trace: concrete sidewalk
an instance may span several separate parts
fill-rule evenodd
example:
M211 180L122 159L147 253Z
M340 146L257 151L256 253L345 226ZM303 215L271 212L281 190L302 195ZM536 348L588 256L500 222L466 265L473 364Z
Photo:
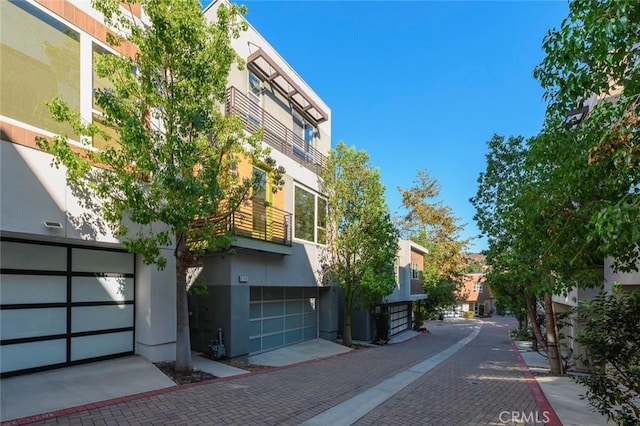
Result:
M565 377L548 376L549 365L546 357L540 353L532 351L530 342L515 341L517 349L554 410L564 426L601 426L607 424L607 418L594 410L582 396L586 394L586 388L570 377Z
M0 420L4 421L27 417L83 405L175 386L176 384L145 358L138 356L130 356L122 358L26 375L2 379L0 386L1 401L0 410Z

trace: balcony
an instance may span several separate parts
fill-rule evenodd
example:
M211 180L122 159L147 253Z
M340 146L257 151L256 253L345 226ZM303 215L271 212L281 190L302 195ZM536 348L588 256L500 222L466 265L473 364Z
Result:
M245 125L245 129L250 132L262 130L263 134L263 141L268 145L316 173L326 164L326 157L307 143L301 136L294 134L293 130L276 119L270 114L253 102L244 94L234 87L229 87L227 91L225 110L226 114L234 114L241 118Z
M198 221L193 225L196 230L204 224L214 222L214 232L218 234L229 232L235 237L232 242L232 246L282 254L292 254L292 214L283 210L270 206L266 206L262 203L254 203L249 200L240 205L232 214L223 219L208 218Z
M422 280L413 280L412 278L411 283L411 295L420 295L424 294L424 285Z
M243 237L288 246L292 246L292 231L291 227L292 219L292 214L283 210L274 207L248 201L240 206L229 218L227 222L227 229L233 233L236 237Z

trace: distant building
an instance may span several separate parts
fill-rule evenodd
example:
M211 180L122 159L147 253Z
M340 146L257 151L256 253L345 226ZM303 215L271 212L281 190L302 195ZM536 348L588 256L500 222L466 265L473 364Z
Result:
M414 307L418 306L428 295L424 293L423 270L424 256L429 251L420 245L409 240L398 240L399 249L396 264L396 285L392 293L385 297L383 303L370 310L355 310L352 314L352 340L371 341L377 337L374 323L374 313L387 312L389 315L389 334L392 336L412 328ZM341 311L340 324L343 323L344 312ZM342 327L339 332L342 334Z

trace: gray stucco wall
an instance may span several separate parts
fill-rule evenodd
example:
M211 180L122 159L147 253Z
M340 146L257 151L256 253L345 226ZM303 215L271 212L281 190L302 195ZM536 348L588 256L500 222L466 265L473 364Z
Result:
M337 339L339 323L339 307L340 299L338 289L335 287L321 287L319 290L319 337L327 340L334 341Z

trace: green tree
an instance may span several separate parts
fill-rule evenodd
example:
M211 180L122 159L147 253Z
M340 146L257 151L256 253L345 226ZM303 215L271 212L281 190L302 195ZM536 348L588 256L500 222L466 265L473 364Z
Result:
M438 199L441 190L437 179L431 176L428 170L418 170L417 178L411 187L406 189L398 188L401 196L404 213L397 219L398 225L403 235L428 249L429 253L424 256L424 281L438 281L442 278L449 280L459 280L460 275L467 263L464 253L468 246L470 239L460 239L459 233L464 229L464 225L459 224L459 220L454 214L450 207L444 205L442 201Z
M558 334L552 296L568 292L572 287L588 287L598 284L602 258L594 241L587 238L586 218L594 193L602 189L596 182L597 172L593 170L582 173L582 181L590 184L581 191L566 192L567 186L571 186L566 177L585 156L584 146L580 146L570 132L544 131L539 135L531 139L494 137L488 142L487 169L480 175L478 191L472 202L476 208L476 216L480 229L488 235L489 245L488 260L492 266L488 279L498 294L517 295L520 287L531 326L538 342L548 356L552 374L563 374L563 369L558 342ZM534 300L542 300L544 306L545 336L536 323L537 314Z
M442 314L442 311L455 307L458 301L458 293L461 287L457 281L442 278L437 281L432 280L424 284L425 293L428 295L428 298L422 301L422 305L428 317L429 318L436 314Z
M569 14L558 29L552 29L544 39L543 47L546 55L541 64L536 67L534 74L545 90L545 97L549 101L547 127L558 127L569 112L586 106L592 106L580 125L573 130L576 139L588 148L587 159L569 175L575 184L574 188L567 188L567 192L583 188L580 175L588 166L606 171L599 176L602 185L616 189L598 197L599 205L588 218L591 238L598 239L602 250L615 259L615 268L622 270L636 269L637 257L636 247L640 244L640 227L637 220L640 215L640 145L638 119L640 104L640 65L638 61L640 41L640 3L634 0L590 0L569 2Z
M640 289L629 294L609 295L602 293L591 302L583 304L578 311L578 320L585 325L575 340L586 347L588 358L584 360L593 367L590 374L578 378L579 382L587 386L588 390L586 396L590 403L609 420L621 425L637 425L640 421L640 407L638 403L640 396L640 340L638 336L638 327L640 323Z
M430 315L455 306L462 286L462 274L468 262L464 254L470 240L460 238L459 233L464 229L464 225L459 224L459 219L455 217L451 209L439 199L441 189L437 179L431 176L428 170L419 170L412 186L406 189L398 188L402 200L403 214L396 220L403 236L427 248L428 252L423 257L423 279L425 293L429 295L428 299L423 302L426 313Z
M88 189L102 201L102 217L112 226L114 234L122 238L124 248L143 257L144 262L163 268L167 264L160 247L173 247L176 261L177 317L176 369L189 369L191 364L186 279L187 268L203 254L228 249L231 238L224 225L229 216L257 187L256 180L238 176L235 165L243 158L269 166L276 186L280 183L282 172L268 156L256 135L246 136L240 119L222 114L227 77L233 63L243 64L229 43L247 27L241 16L245 9L237 6L220 6L216 23L206 23L198 0L94 0L93 6L105 16L105 22L123 36L109 36L109 42L114 45L129 42L138 48L135 57L103 54L94 65L100 78L109 78L112 87L95 90L95 102L103 113L98 123L86 124L60 100L55 100L48 105L57 121L70 121L86 146L96 137L108 140L107 148L99 151L85 150L79 153L69 147L66 135L57 135L51 142L40 138L39 146L53 154L55 166L65 165L70 184ZM120 6L140 2L148 18L148 23L143 23ZM106 134L105 126L115 129L114 133Z
M383 297L391 293L395 284L394 262L398 252L398 232L392 222L384 196L384 187L381 183L379 171L369 164L369 158L365 151L358 151L353 147L349 147L341 141L331 151L326 165L320 172L323 189L328 198L327 245L322 257L324 280L342 286L345 306L343 344L350 347L352 343L351 324L351 314L354 307L370 308L382 302Z

